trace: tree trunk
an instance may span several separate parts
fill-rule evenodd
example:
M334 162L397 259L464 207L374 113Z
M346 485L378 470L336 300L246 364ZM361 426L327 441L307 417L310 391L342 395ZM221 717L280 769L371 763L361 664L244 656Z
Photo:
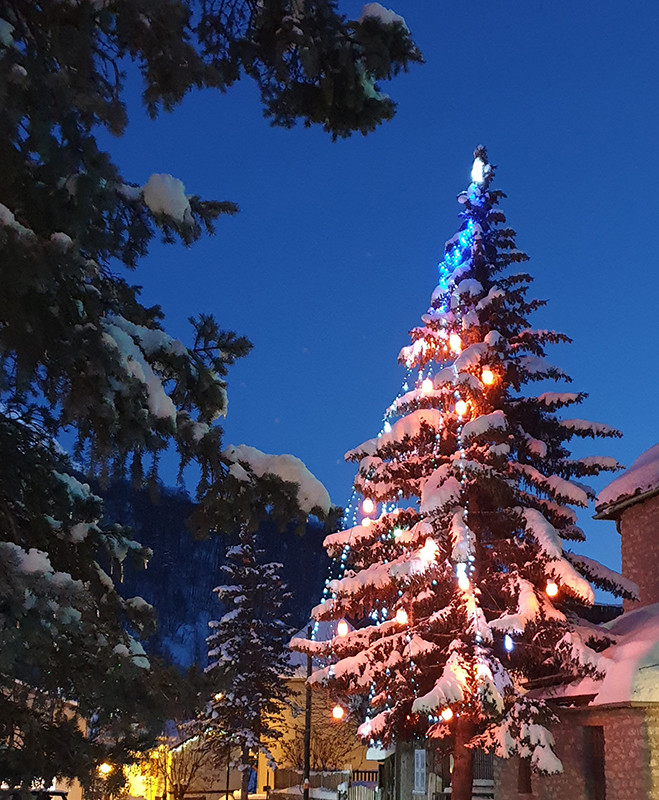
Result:
M473 750L465 746L472 738L475 728L474 721L464 714L457 717L455 728L455 740L453 753L454 763L452 778L452 800L472 800L473 776Z
M250 768L249 747L243 747L242 752L241 760L243 767L241 775L241 800L247 800L250 775Z

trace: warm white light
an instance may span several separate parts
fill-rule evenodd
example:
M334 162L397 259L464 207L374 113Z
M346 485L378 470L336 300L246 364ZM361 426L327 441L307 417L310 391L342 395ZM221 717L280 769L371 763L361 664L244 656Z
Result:
M462 341L459 335L454 333L449 336L449 346L451 350L455 353L460 353L462 350Z
M368 527L370 526L372 521L369 517L363 519L361 524L363 528L364 527Z
M372 499L367 497L363 500L362 505L362 509L363 513L368 514L373 513L375 507L374 503Z
M455 411L457 415L461 417L465 415L468 409L467 403L463 400L458 400L455 405Z
M423 562L427 564L434 561L439 548L435 541L432 538L428 538L419 552L419 556Z
M395 527L392 532L395 541L396 540L397 541L404 532L404 529L403 529L399 527Z
M395 619L397 624L402 625L407 624L408 620L408 614L404 608L399 608L396 613Z
M223 699L224 695L222 692L219 692L214 695L214 697L215 701L219 702L220 701Z
M431 392L434 387L433 382L430 378L426 378L422 381L421 388L422 393L427 394Z
M476 158L473 164L471 174L471 180L475 183L482 184L484 180L484 162L480 158Z
M348 623L343 619L338 622L337 627L337 633L339 637L344 637L348 634L349 630Z
M110 774L111 773L113 769L112 765L109 764L105 762L101 764L100 764L98 768L99 773L106 776Z
M466 574L462 573L458 579L458 584L459 588L463 591L467 591L469 589L470 583L469 579Z
M482 371L481 378L482 382L487 385L491 385L494 381L494 374L489 367L484 367Z
M345 714L345 709L340 705L338 704L333 707L332 712L332 717L336 720L340 720L344 718Z
M548 581L545 589L546 593L549 597L554 597L558 595L559 590L558 586L553 580Z
M449 707L447 707L442 710L441 715L442 719L446 722L448 722L452 719L454 715L452 709Z

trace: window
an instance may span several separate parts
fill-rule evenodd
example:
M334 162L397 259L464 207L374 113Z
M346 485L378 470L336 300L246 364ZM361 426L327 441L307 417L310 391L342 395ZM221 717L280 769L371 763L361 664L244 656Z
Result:
M414 749L414 793L426 794L426 753L425 749Z
M518 764L518 785L517 790L519 794L532 794L531 767L530 759L526 758L520 758Z
M590 800L606 800L605 758L604 731L602 726L588 726L583 728L584 734L584 766L586 797Z

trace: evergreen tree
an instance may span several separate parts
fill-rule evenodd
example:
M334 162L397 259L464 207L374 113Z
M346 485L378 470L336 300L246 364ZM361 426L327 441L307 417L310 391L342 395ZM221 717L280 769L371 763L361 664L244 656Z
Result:
M254 535L245 526L239 536L239 544L227 550L227 564L222 567L227 579L226 585L219 586L213 591L226 610L220 620L209 622L212 633L208 638L209 662L207 670L214 692L209 708L209 742L216 753L237 752L237 761L242 772L241 800L247 799L250 766L255 765L255 756L260 750L270 756L269 746L282 735L277 723L282 704L287 701L286 677L293 673L289 658L288 642L292 632L283 608L289 595L279 577L280 563L261 563L263 551L257 549Z
M619 436L618 432L602 424L563 418L556 411L581 403L587 395L579 392L533 392L529 383L570 379L545 359L546 344L569 341L563 334L530 328L526 317L544 303L528 298L529 274L505 274L509 266L526 260L498 205L504 193L490 188L494 173L484 148L477 148L470 187L457 198L462 205L460 231L448 241L432 303L399 358L417 378L392 404L381 434L346 455L360 465L354 487L364 498L361 523L326 538L327 551L340 559L341 575L328 585L314 618L362 620L358 629L327 642L307 642L305 650L330 658L331 664L314 673L312 683L370 696L370 712L360 731L363 738L392 742L427 737L453 749L453 798L471 798L472 744L491 748L499 756L521 755L540 771L559 771L543 703L524 696L531 681L562 681L597 672L604 634L585 623L581 615L595 601L589 580L622 596L633 596L636 587L570 548L584 539L572 506L587 507L594 494L580 479L619 467L613 458L601 457L572 458L568 446L570 438Z
M130 473L134 483L155 482L159 455L173 443L183 466L196 459L201 469L195 528L202 533L231 525L243 508L218 501L234 461L222 451L218 418L227 411L225 378L230 365L249 350L249 343L202 315L193 319L190 347L166 334L159 307L146 307L121 270L134 267L154 236L191 243L220 216L238 210L232 202L205 201L187 194L181 181L166 174L154 174L143 187L130 184L96 140L100 128L120 136L127 122L123 96L125 66L132 61L143 75L145 103L152 114L173 108L192 87L227 88L245 73L258 82L265 110L275 124L320 123L333 137L368 131L393 114L393 102L376 90L374 80L389 77L419 57L402 22L372 9L359 22L346 21L333 2L184 0L76 0L0 0L0 395L0 781L15 785L60 775L88 780L100 758L122 759L127 751L144 746L147 730L139 722L155 702L147 675L148 663L136 639L151 625L151 608L139 598L121 599L113 586L128 556L141 565L150 554L118 526L102 523L102 503L79 478L54 438L65 432L74 442L76 463L105 479ZM241 498L281 509L286 518L304 520L293 483L266 476L260 481L247 480L236 491ZM88 720L87 736L80 729L80 717Z

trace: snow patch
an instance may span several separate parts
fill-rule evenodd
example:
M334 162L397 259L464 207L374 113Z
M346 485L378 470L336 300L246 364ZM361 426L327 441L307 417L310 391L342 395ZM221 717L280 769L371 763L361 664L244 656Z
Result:
M144 201L152 213L165 215L180 223L190 223L192 219L189 201L185 193L185 187L182 181L169 174L156 174L151 175L143 190Z

